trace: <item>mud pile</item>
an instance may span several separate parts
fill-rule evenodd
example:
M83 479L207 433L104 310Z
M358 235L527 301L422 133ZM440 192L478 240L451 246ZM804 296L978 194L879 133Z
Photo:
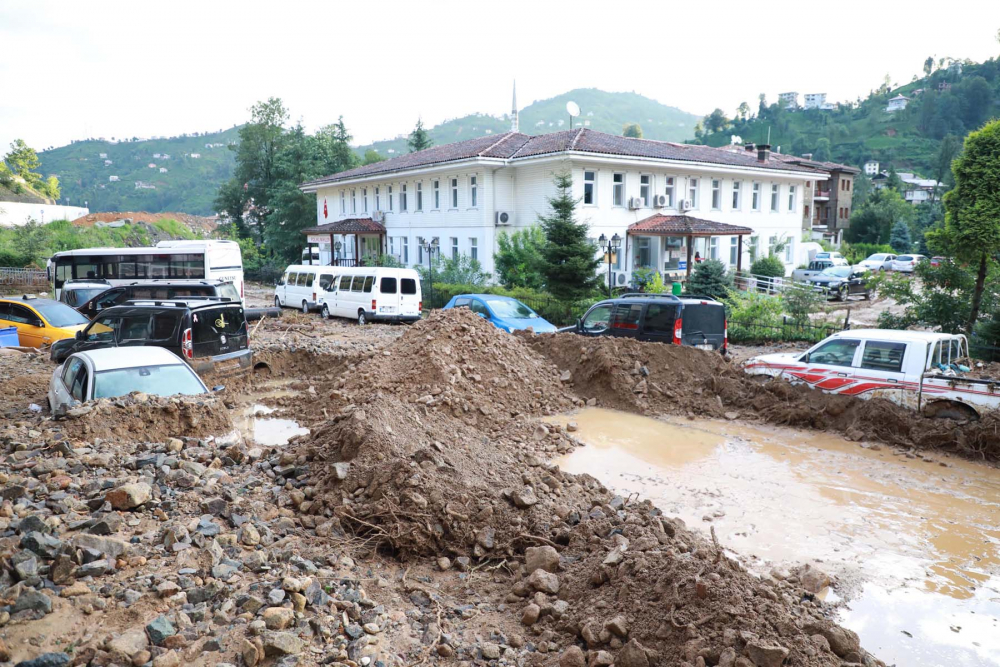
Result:
M97 438L112 439L128 442L139 440L147 442L160 442L179 433L189 437L205 437L221 435L232 431L234 426L222 402L214 397L190 396L159 397L136 392L126 396L112 399L99 399L70 410L65 418L59 422L65 434L71 438L87 440Z

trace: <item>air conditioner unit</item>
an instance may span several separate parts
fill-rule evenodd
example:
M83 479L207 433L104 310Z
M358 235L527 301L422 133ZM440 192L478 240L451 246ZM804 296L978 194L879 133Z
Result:
M498 226L507 226L512 224L512 215L510 212L502 211L497 211L495 215L495 224Z
M654 206L657 208L662 208L668 206L668 197L664 194L658 194L654 196Z
M626 272L614 271L616 272L612 272L612 281L614 286L619 287L626 286L628 283L628 276Z
M694 209L694 204L693 200L686 199L682 201L681 206L682 210L686 211Z
M638 197L629 198L628 205L629 203L629 209L634 210L640 209L644 206L644 202L642 198Z
M374 211L372 214L372 221L380 223L384 221L385 215L383 211Z

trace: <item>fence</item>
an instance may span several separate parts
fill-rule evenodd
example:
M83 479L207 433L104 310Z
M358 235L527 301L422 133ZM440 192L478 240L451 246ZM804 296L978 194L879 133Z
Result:
M772 342L790 342L794 341L811 342L818 342L836 332L849 329L849 324L845 321L843 325L830 323L816 324L799 322L783 317L781 323L755 320L749 320L729 319L728 324L728 333L730 342L740 344L758 344Z
M48 287L49 283L46 270L6 267L0 267L0 285L7 287L19 286L36 287Z

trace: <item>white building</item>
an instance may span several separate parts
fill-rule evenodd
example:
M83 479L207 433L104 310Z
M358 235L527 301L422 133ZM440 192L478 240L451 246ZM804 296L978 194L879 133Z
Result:
M159 169L159 173L163 174L168 172L168 169L163 167L160 167Z
M885 112L892 112L905 109L910 99L902 95L897 95L889 100Z
M878 161L869 161L864 164L863 170L865 174L869 176L874 176L878 174L880 165Z
M99 153L99 158L104 159L108 158L108 154L106 153Z
M120 180L119 176L115 175L110 175L109 178L109 182L117 182Z
M779 93L779 102L783 104L786 108L793 109L798 108L798 93L796 92Z
M804 109L818 109L823 107L826 103L826 93L818 93L814 94L804 94Z
M197 159L201 157L200 153L191 153L190 156L190 158Z
M624 241L613 266L616 284L625 284L635 267L651 267L673 275L686 270L688 257L717 258L728 265L749 266L751 236L759 256L766 254L768 246L787 240L783 261L792 269L801 234L804 192L809 183L828 179L824 172L772 159L768 146L735 153L721 149L622 137L581 128L532 137L515 131L439 146L317 179L299 186L304 192L316 194L318 227L307 230L309 243L319 244L323 263L351 264L385 251L407 265L427 265L422 243L435 241L445 257L468 255L479 260L486 272L493 272L498 233L526 228L550 212L547 198L555 194L554 175L566 172L572 175L577 218L589 225L591 238L619 236Z

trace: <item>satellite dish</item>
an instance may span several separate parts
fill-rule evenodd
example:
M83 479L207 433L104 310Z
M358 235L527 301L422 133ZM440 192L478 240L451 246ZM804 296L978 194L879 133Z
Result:
M568 113L571 117L575 117L579 116L581 112L579 107L574 101L569 101L566 105L566 109Z

